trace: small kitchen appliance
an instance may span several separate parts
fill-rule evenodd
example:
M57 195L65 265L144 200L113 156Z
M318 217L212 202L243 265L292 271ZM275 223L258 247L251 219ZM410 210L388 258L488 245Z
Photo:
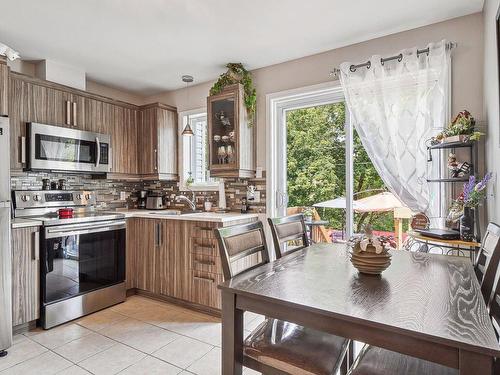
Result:
M168 202L167 198L164 194L160 193L151 193L147 195L146 204L146 208L150 210L160 210L167 209L168 207Z
M138 195L137 208L142 209L146 209L147 191L143 190L142 190L138 192Z

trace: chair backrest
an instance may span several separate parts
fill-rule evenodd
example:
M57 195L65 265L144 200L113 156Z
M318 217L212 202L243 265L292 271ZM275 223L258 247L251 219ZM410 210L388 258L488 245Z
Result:
M476 259L474 267L476 275L481 285L481 292L486 303L488 303L494 290L496 281L496 276L499 265L500 257L500 226L491 222L487 228L485 235L482 241L481 246Z
M309 246L309 240L308 238L303 213L277 218L267 218L271 229L275 251L276 257L278 259L285 255ZM301 245L290 247L285 245L290 241L297 241L301 242Z
M219 244L219 248L224 276L226 280L264 264L269 263L269 255L262 222L258 221L253 223L219 228L215 229L215 233ZM235 261L240 261L235 268Z

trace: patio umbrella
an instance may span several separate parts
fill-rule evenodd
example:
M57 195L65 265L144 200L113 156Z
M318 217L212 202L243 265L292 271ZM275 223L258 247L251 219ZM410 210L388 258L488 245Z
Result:
M392 211L396 208L406 207L399 199L390 192L383 192L378 194L357 200L356 202L362 206L358 207L359 208L354 207L355 211L360 212L383 212Z
M333 208L346 209L347 204L346 199L345 197L339 197L334 199L322 202L317 203L313 205L314 207L329 208ZM363 208L363 205L358 202L360 201L353 201L353 207L355 210Z

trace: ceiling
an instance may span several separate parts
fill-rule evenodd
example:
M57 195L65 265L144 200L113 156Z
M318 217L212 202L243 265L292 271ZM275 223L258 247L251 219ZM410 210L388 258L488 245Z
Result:
M82 0L78 1L56 0L0 0L1 17L0 28L0 41L19 51L24 60L49 59L84 69L90 79L119 88L126 89L141 95L149 95L182 87L181 74L193 74L197 83L216 78L223 71L225 62L242 62L251 70L382 36L481 11L483 0L274 0Z

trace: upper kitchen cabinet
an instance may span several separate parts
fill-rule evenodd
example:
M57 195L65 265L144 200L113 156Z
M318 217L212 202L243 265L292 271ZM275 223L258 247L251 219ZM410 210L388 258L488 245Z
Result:
M210 173L212 177L229 177L250 178L255 176L254 137L254 128L250 127L247 118L247 112L244 102L244 92L242 84L235 84L226 87L222 92L216 95L208 96L207 101L208 114Z
M108 178L126 178L136 176L138 172L138 167L137 116L137 110L117 105L110 105L108 104L103 107L105 115L111 116L109 131L111 138L112 151L111 149L112 165L111 174L108 174ZM112 114L107 110L107 106L111 106Z
M5 57L0 56L0 116L4 115L8 115L8 98L9 76L9 69L7 65Z
M177 113L175 108L159 103L155 103L141 107L139 115L140 119L138 123L138 153L139 157L138 172L143 179L173 180L177 180L178 176L177 161L177 138L178 134L177 123Z

